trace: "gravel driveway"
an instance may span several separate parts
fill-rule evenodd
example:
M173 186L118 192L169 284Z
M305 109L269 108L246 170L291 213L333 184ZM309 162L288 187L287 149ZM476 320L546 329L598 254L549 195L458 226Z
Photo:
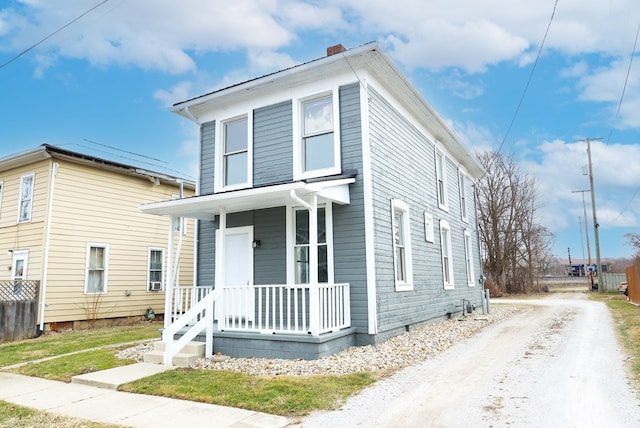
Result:
M495 305L509 302L526 305L526 309L485 329L474 337L464 340L435 358L402 370L389 378L378 382L350 400L338 411L317 413L301 420L301 427L326 427L330 426L363 427L640 427L640 402L635 390L628 383L624 367L625 357L616 341L612 319L604 303L588 301L583 293L552 294L546 299L491 302Z

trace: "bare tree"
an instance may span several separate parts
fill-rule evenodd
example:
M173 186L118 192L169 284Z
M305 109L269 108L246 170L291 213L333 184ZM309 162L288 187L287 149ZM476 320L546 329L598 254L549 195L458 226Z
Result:
M625 236L628 242L633 248L635 252L635 253L634 257L638 260L640 260L640 234L632 233L626 233Z
M542 275L550 257L552 234L544 227L536 223L536 212L539 206L534 178L523 173L515 160L495 152L488 151L476 155L487 173L478 182L476 188L478 200L480 239L484 249L484 271L494 282L501 291L526 293L531 292L537 278Z

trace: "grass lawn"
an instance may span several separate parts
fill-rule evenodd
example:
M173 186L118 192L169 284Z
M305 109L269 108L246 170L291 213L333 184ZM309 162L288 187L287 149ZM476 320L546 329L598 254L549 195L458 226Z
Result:
M628 358L629 372L635 385L636 389L640 389L640 307L631 304L623 293L590 293L589 295L592 300L602 301L606 303L611 313L615 323L619 342Z
M85 350L102 346L114 345L129 342L147 339L160 339L159 330L163 324L156 322L142 323L129 326L123 326L85 330L59 332L49 332L37 338L14 342L0 344L0 368L7 366Z
M50 428L54 427L75 428L118 428L118 425L111 425L92 422L77 418L62 416L40 411L34 410L2 401L0 401L0 427L25 428Z

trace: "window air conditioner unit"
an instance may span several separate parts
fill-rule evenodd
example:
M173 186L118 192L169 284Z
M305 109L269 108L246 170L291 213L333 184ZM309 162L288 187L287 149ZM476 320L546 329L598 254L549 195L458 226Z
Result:
M149 291L161 291L162 287L162 286L161 282L151 282L150 284Z

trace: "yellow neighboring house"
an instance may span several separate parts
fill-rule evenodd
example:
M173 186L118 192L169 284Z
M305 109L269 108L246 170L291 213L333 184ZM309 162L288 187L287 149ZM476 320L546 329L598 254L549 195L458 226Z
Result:
M122 164L44 144L32 150L0 158L0 282L40 281L37 322L41 330L75 327L83 327L88 323L113 321L118 322L146 315L149 307L157 314L163 314L165 305L164 288L168 272L175 272L177 282L192 285L194 277L195 226L192 220L184 219L171 225L169 218L142 213L138 208L141 203L194 196L194 182L128 165ZM181 246L178 266L167 266L170 251L176 251Z

